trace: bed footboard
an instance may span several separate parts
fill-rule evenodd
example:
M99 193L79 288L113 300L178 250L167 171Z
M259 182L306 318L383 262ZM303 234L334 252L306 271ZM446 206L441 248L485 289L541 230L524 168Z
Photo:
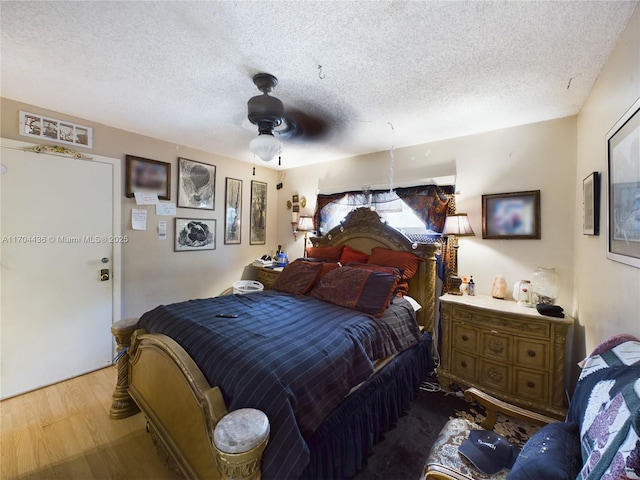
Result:
M255 480L260 478L260 461L268 439L268 421L262 412L257 412L264 417L262 423L267 425L266 432L257 442L249 442L248 451L229 454L215 448L213 441L215 429L221 419L227 415L227 410L219 388L210 386L197 366L180 345L170 338L159 334L147 334L142 330L135 330L135 322L126 320L113 325L112 330L118 343L119 352L128 345L129 350L118 359L118 380L113 396L114 400L110 414L115 419L128 417L141 409L147 420L148 430L159 454L168 467L188 479L225 479L229 478ZM237 428L232 433L239 436L255 435L256 429L253 425L250 429ZM262 433L265 428L258 428Z

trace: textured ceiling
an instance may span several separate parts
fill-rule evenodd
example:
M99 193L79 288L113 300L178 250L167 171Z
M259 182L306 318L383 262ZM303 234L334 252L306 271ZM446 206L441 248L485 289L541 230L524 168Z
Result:
M246 121L246 101L259 93L250 78L262 70L280 78L274 93L285 105L324 119L330 128L325 138L284 140L283 168L433 141L576 114L580 108L637 3L628 1L480 2L332 1L310 2L220 1L196 2L1 2L1 96L130 131L246 161L254 161L247 145L258 129Z

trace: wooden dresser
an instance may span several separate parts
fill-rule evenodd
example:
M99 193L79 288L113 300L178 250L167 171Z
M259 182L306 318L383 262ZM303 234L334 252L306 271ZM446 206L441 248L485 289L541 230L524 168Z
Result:
M258 281L264 285L264 289L267 290L271 289L272 286L279 274L280 274L281 270L276 270L260 266L256 266L257 271Z
M488 296L466 296L445 295L440 297L441 307L442 345L441 365L438 371L439 382L447 391L457 386L463 389L473 386L510 403L558 418L565 418L566 404L564 390L566 337L569 326L574 323L571 317L559 318L540 315L535 308L520 307L514 301L494 299Z

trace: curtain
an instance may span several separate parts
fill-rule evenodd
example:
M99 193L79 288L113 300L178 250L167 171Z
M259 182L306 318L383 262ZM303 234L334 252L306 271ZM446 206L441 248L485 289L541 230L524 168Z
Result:
M385 190L373 190L368 192L356 191L317 196L316 209L314 213L314 228L324 234L333 226L338 224L346 212L362 206L374 206L379 212L390 211L392 202L401 199L421 220L426 230L439 233L443 231L446 216L450 200L453 196L455 186L446 186L426 185L403 188L398 188L393 191Z

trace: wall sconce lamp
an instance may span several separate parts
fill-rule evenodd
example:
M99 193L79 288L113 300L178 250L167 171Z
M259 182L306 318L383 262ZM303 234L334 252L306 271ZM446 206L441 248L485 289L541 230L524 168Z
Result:
M311 216L303 215L299 217L297 228L297 232L304 232L304 247L303 258L307 257L306 249L307 243L308 233L314 230L313 220Z
M447 215L442 235L448 237L448 246L451 247L449 263L447 267L447 284L446 289L449 293L460 294L459 291L460 280L457 276L458 272L457 257L457 251L459 247L458 242L458 237L469 236L475 236L466 213L456 213Z

